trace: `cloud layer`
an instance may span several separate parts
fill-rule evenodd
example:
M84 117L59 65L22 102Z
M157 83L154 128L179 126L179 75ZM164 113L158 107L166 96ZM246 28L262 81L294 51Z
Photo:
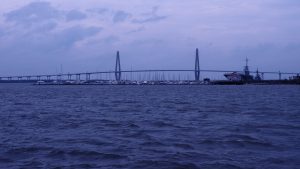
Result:
M113 0L94 0L88 1L80 0L75 2L70 0L62 1L55 0L51 1L37 1L25 0L21 4L14 0L7 2L2 2L0 9L0 62L4 65L0 67L0 75L19 74L52 73L62 64L68 72L107 70L113 69L115 51L120 49L123 68L183 68L193 68L194 51L197 46L200 50L201 58L201 67L209 69L240 69L245 57L250 58L250 64L263 70L279 70L299 72L300 52L300 2L296 0L283 1L279 0L228 1L192 0L187 1L173 0L146 0L142 2L138 0L121 1Z

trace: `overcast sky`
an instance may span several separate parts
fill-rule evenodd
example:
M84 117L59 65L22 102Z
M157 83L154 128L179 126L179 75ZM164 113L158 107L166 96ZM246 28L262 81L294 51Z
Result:
M116 51L120 49L122 69L168 69L192 69L194 65L195 49L199 47L201 69L211 69L240 70L244 64L245 57L249 57L251 70L258 68L263 71L273 71L300 72L300 0L294 0L75 0L53 0L49 1L43 0L38 1L28 0L2 0L0 9L0 75L19 75L53 73L57 72L63 64L63 72L72 72L110 70L114 69Z

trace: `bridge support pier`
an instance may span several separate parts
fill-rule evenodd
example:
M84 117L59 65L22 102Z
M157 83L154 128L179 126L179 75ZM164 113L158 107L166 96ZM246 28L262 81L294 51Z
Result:
M279 73L279 80L282 80L282 74L280 70Z
M76 81L80 81L81 79L80 78L81 74L76 74Z
M195 80L198 81L200 80L200 70L199 55L199 51L197 47L196 51L196 55L195 66Z
M61 81L62 79L62 75L57 75L57 81Z
M115 77L116 81L120 81L121 79L121 70L120 55L118 50L117 52L116 62L115 69Z
M68 74L68 80L71 81L72 77L72 75L70 74Z
M90 77L91 75L92 74L88 73L86 75L86 81L90 81Z

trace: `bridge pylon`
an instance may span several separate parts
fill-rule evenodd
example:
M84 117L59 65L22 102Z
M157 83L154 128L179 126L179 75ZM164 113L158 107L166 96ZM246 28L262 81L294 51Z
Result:
M200 68L199 55L199 51L197 47L196 51L196 55L195 66L195 80L198 81L200 80Z
M120 58L120 54L118 50L117 53L116 59L115 72L115 77L116 81L120 81L121 79L121 67Z

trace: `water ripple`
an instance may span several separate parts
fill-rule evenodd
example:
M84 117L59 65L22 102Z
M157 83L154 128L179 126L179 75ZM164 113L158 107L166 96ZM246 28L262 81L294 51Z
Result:
M0 168L11 169L27 168L74 169L90 168L121 169L154 169L242 169L263 168L282 169L299 168L300 154L300 104L298 100L300 96L299 86L37 86L17 84L0 84Z

